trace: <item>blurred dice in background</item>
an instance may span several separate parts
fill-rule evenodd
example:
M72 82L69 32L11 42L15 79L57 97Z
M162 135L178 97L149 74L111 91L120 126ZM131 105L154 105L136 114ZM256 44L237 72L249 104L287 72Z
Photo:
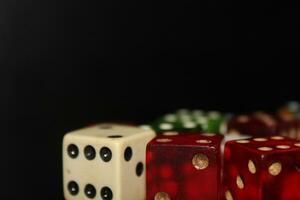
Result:
M228 123L228 134L239 134L250 135L256 137L262 137L267 136L278 135L287 136L293 138L300 139L300 118L297 118L296 115L286 114L285 115L278 113L274 115L262 112L256 112L251 114L245 115L239 115L232 118Z
M148 127L152 128L155 132L175 131L182 132L205 132L218 133L222 133L226 132L226 125L228 116L220 112L216 111L208 111L206 112L202 110L195 110L181 109L171 113L169 113L162 116L150 123L149 123ZM146 127L148 126L143 126Z

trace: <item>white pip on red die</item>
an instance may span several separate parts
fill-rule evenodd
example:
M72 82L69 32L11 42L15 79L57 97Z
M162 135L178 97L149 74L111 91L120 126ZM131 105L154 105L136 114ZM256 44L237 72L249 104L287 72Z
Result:
M129 126L113 124L101 124L71 132L65 135L63 142L63 177L64 195L66 200L87 200L91 199L100 200L145 200L145 152L147 143L156 135L152 130L144 130L133 126Z

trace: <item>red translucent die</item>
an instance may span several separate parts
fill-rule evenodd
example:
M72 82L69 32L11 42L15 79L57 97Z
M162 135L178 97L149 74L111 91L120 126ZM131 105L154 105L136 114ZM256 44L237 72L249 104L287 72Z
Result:
M161 135L152 140L147 146L146 160L147 200L219 200L221 193L221 159L220 144L223 138L223 135L205 134L180 134L178 135Z
M223 188L224 186L223 197L224 200L300 200L300 141L279 136L271 136L273 137L257 138L227 142L225 146L224 160Z
M274 135L277 133L278 123L277 119L273 116L266 113L258 112L255 113L250 115L243 115L237 116L231 119L228 124L228 132L231 133L235 133L255 136L269 136Z

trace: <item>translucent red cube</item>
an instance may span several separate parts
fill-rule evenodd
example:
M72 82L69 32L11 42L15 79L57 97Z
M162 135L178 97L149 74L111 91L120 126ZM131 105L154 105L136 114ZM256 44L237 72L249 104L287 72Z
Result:
M281 113L277 115L273 115L261 112L257 112L252 114L246 115L242 115L236 116L231 119L228 124L228 132L231 133L250 135L255 137L268 136L276 135L277 134L297 139L300 139L300 119L293 116L285 113Z
M244 140L231 141L226 143L224 155L223 199L228 200L300 200L300 140L285 138L281 136L270 136L272 137L256 138Z
M221 157L220 144L223 138L221 135L207 134L178 134L180 135L168 136L162 135L158 136L147 145L146 160L147 200L215 200L219 199L221 192Z
M268 136L275 135L277 132L278 127L278 123L277 119L273 116L269 114L261 112L257 112L252 114L246 115L241 115L234 117L229 121L228 126L228 131L229 133L233 133L249 135L256 137L259 136Z

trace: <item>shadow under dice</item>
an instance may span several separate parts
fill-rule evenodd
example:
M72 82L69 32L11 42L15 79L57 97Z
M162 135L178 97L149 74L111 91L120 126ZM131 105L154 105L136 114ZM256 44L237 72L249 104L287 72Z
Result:
M63 143L63 162L64 184L64 195L66 200L86 200L90 199L103 200L144 200L146 192L145 189L145 155L146 145L156 134L150 130L143 130L136 127L112 124L102 124L71 132L65 135Z
M220 192L221 172L221 159L220 146L223 136L212 134L178 134L180 135L168 136L158 136L150 142L147 146L146 160L147 164L146 176L147 184L147 200L215 200L219 199Z
M300 200L300 141L279 136L273 136L271 137L247 139L227 142L225 146L224 160L224 173L223 182L224 186L223 199L228 200Z

